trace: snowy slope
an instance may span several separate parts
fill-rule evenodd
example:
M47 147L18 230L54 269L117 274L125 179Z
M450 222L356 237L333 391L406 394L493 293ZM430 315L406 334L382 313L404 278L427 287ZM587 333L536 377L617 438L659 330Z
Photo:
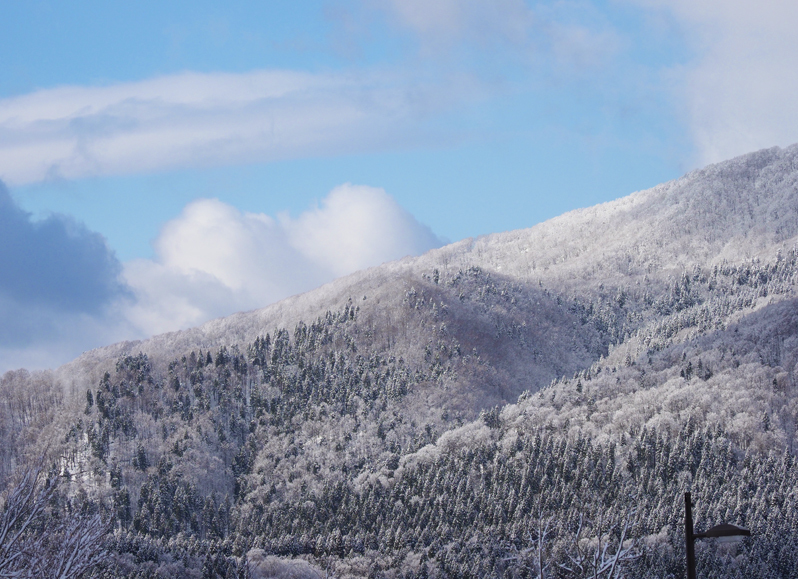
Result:
M758 256L772 259L778 249L792 249L798 236L798 144L785 149L775 148L753 153L695 171L677 180L597 206L573 211L531 228L461 241L419 257L388 264L338 280L319 289L253 313L255 325L290 325L292 321L310 317L340 302L342 297L372 291L379 285L395 280L400 284L408 272L451 271L476 266L515 278L527 280L550 280L597 279L599 283L623 277L684 270L694 264L711 266L722 260L737 262ZM231 330L228 325L216 321L202 327L203 335L214 335ZM247 325L241 316L235 316L233 326Z
M560 295L593 295L600 286L627 287L648 283L653 291L661 291L669 276L678 276L697 264L707 268L724 261L739 263L755 257L772 260L778 252L793 248L798 234L798 145L784 149L774 148L753 153L691 173L679 179L614 201L590 208L573 211L529 229L496 234L458 242L416 258L406 258L342 278L313 291L281 301L262 309L215 320L193 329L161 335L142 342L125 342L90 352L61 369L62 377L89 372L94 379L97 375L89 370L104 361L137 351L171 357L196 349L249 343L258 336L278 328L292 329L300 320L308 321L341 307L351 298L366 312L397 312L409 289L422 285L435 269L447 280L475 265L498 280L524 285L523 294L544 287Z
M639 508L638 535L642 566L663 577L679 575L678 496L691 487L714 518L731 514L769 540L742 556L712 563L723 572L767 579L796 564L795 549L780 521L768 520L766 504L797 529L798 468L793 458L798 441L798 146L751 153L612 202L569 213L528 229L480 237L360 272L259 310L244 312L188 330L94 350L49 374L9 373L0 380L4 403L0 408L1 476L25 457L48 450L60 459L72 493L115 505L116 524L128 533L118 546L125 577L136 575L126 553L142 543L162 566L203 567L184 553L231 552L240 558L252 538L268 552L333 566L341 576L430 576L492 575L524 576L525 561L517 555L534 540L530 530L549 516L557 539L540 548L553 560L567 562L573 530L585 515L591 532L601 533L601 512L616 522Z

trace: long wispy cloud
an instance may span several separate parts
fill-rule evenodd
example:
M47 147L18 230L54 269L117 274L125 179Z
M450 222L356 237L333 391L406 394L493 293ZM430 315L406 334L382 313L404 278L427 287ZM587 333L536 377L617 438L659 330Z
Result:
M218 73L209 74L189 73L103 87L61 87L0 101L0 178L13 185L52 179L70 179L98 175L138 173L178 168L257 162L368 151L373 148L393 147L430 137L423 124L431 113L449 105L453 98L471 99L480 94L463 75L429 82L410 82L399 73L319 74L285 71L258 71L240 74Z
M399 35L409 32L419 40L420 50L391 65L316 73L285 70L262 70L245 73L185 73L105 86L65 86L0 100L0 178L12 185L51 180L150 172L182 168L215 166L345 154L463 142L468 136L468 123L439 124L440 119L509 90L496 78L512 78L512 91L543 74L600 65L619 49L612 28L575 15L578 10L549 8L532 11L520 0L452 2L399 2L376 0L370 3L388 15Z
M681 116L698 152L698 163L714 161L757 148L798 140L798 117L792 113L792 96L798 88L798 42L790 24L798 18L798 5L789 0L758 3L718 0L625 0L650 18L663 17L675 21L693 56L678 66L647 76L620 63L635 46L623 30L613 25L601 8L584 1L534 4L518 0L438 0L363 0L385 14L398 32L417 38L418 51L398 66L322 73L274 70L239 73L186 73L100 87L66 86L0 100L0 178L13 185L53 179L122 174L333 155L427 145L432 141L455 143L465 137L467 123L450 123L442 130L435 121L454 110L507 91L488 76L504 73L513 80L512 90L546 90L546 84L589 71L592 92L612 94L621 78L624 92L636 93L635 82L646 83L656 76L661 85L642 90L641 94L671 93L673 114Z

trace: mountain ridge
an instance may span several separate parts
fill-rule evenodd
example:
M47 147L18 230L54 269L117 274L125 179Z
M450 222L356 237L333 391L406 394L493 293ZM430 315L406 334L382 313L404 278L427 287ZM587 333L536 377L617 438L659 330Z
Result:
M527 281L558 282L579 287L578 278L614 275L616 283L629 282L632 275L682 271L698 263L711 266L719 262L774 255L798 239L798 144L784 149L774 147L695 170L676 180L592 207L571 211L530 228L466 239L429 252L423 256L406 258L345 276L321 287L250 312L242 312L207 322L198 327L108 346L82 355L78 360L129 354L134 350L166 352L174 338L185 350L194 339L193 347L215 347L253 341L264 328L293 327L299 320L319 317L327 310L339 308L349 298L356 300L394 278L405 286L413 286L412 274L421 271L464 269L473 265ZM722 234L728 232L729 217L738 216L742 202L750 214L751 230L734 231L735 235L723 242ZM739 203L727 194L739 183L753 184L754 204L744 199ZM704 229L711 238L687 248L673 241ZM763 186L777 187L763 209L757 189ZM650 236L658 230L670 233L671 243ZM787 205L787 219L774 216L777 205ZM634 237L622 223L632 224L645 232ZM782 175L785 167L789 168L788 175L773 184L770 173ZM702 194L704 208L697 208L696 189ZM562 229L585 234L563 238ZM507 253L526 256L522 259L509 260ZM706 188L706 182L719 179L721 183ZM75 362L65 364L66 374L74 368ZM661 263L663 254L676 262ZM687 261L678 261L688 255L693 256ZM505 256L491 259L491 253ZM769 240L767 234L771 228L774 232ZM681 231L675 225L684 222ZM612 282L604 277L600 283Z
M287 576L299 559L305 577L322 577L324 569L342 577L525 577L549 561L553 577L589 577L589 557L603 558L599 543L614 551L627 576L673 577L683 573L682 493L694 492L697 520L729 520L750 527L753 538L733 553L699 548L700 565L730 577L787 578L798 563L798 458L798 146L764 150L689 173L681 178L600 206L576 210L528 229L465 240L425 254L365 270L260 310L214 320L199 327L95 350L50 373L8 373L0 379L0 475L7 480L28 456L50 455L63 489L64 512L103 511L114 524L107 563L93 577L258 575L264 560Z

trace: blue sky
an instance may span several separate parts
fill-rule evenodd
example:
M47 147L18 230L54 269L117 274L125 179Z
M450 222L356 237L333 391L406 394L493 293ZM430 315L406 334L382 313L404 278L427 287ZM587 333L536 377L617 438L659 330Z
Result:
M462 238L529 226L569 210L610 200L676 177L693 168L753 150L798 141L798 122L792 98L798 88L795 3L779 0L754 4L739 0L614 0L529 2L522 0L390 0L230 2L73 2L0 0L0 211L0 241L0 362L0 369L59 365L89 347L189 326L233 311L258 307L352 271Z

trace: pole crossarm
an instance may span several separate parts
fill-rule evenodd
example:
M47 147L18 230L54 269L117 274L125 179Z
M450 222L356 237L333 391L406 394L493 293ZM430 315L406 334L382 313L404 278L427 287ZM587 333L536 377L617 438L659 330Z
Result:
M703 533L694 534L693 538L715 538L739 536L751 536L750 530L730 524L725 523L713 527Z
M750 530L727 523L717 525L702 533L694 533L692 515L692 501L690 492L685 492L685 534L686 548L687 570L687 579L696 579L695 556L695 540L705 538L718 538L751 536Z

